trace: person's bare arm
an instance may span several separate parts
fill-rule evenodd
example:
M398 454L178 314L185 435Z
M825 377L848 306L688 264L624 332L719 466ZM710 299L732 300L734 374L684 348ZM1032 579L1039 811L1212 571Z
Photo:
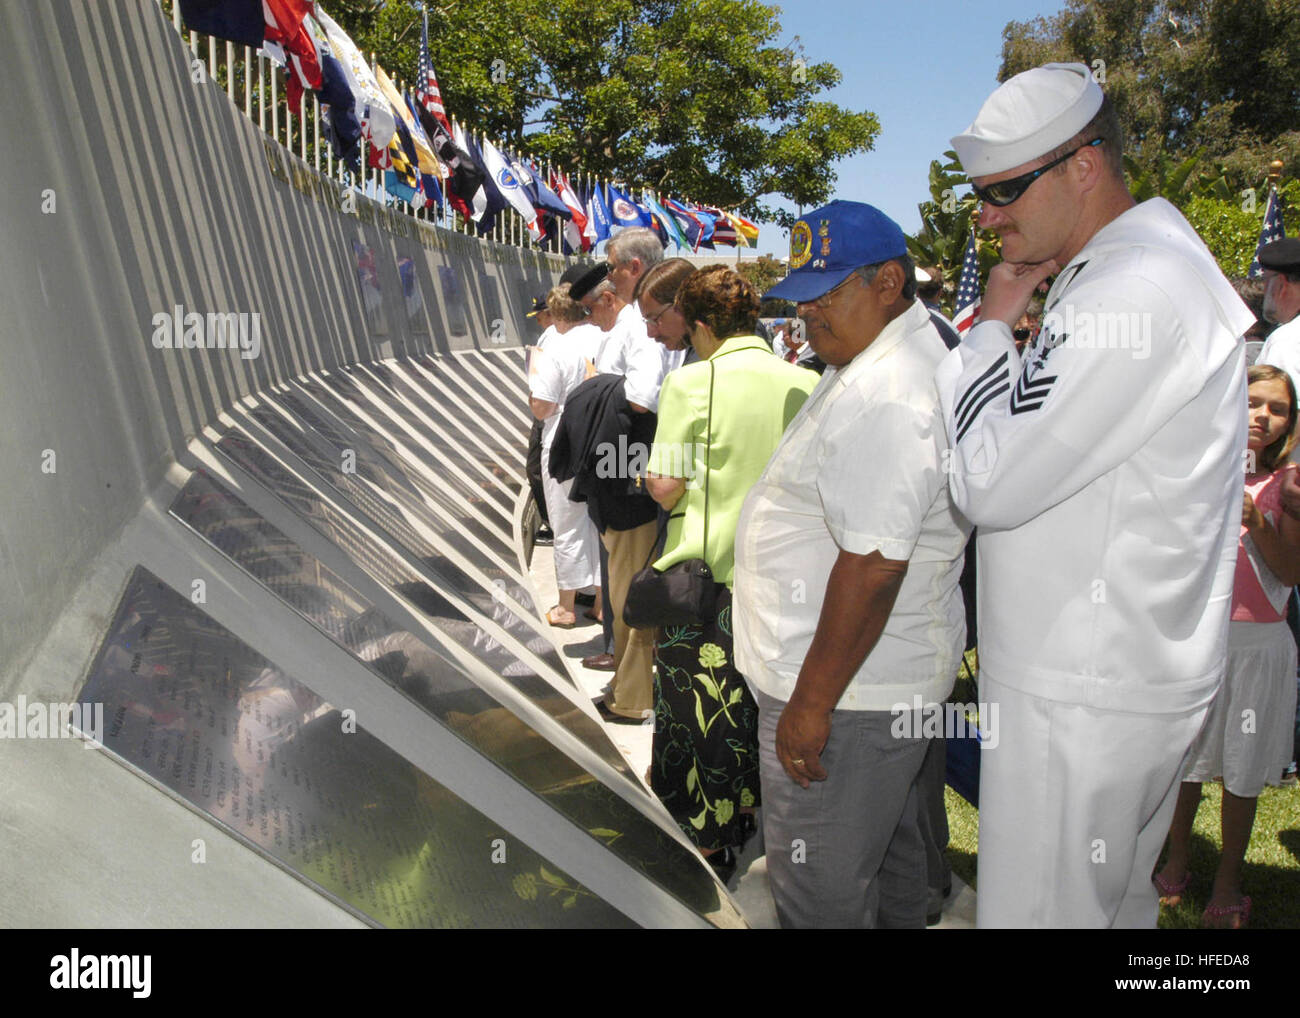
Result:
M829 578L815 636L801 669L795 690L780 717L776 735L776 753L790 778L806 789L811 781L823 780L828 776L819 759L829 737L832 709L882 634L907 570L907 561L887 560L877 551L862 556L841 550Z
M1249 493L1244 493L1243 498L1243 515L1242 522L1269 569L1285 584L1292 585L1300 584L1300 522L1287 513L1282 513L1278 526L1274 527L1259 511ZM1294 468L1288 468L1288 473L1295 473Z
M686 490L686 480L682 478L668 477L652 474L646 474L646 486L649 494L665 511L670 510L674 507Z

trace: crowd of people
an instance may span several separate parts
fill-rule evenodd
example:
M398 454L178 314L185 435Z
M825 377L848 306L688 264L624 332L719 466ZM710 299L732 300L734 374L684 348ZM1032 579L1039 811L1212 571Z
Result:
M1084 64L1047 64L1003 82L952 144L982 203L979 226L1000 236L1003 261L990 272L979 320L961 340L934 305L942 281L912 264L901 228L872 205L840 200L802 216L792 227L788 276L765 295L794 303L798 313L759 338L759 293L734 269L667 260L653 231L628 228L610 239L606 262L572 270L545 299L544 335L529 377L559 593L550 624L573 626L585 592L606 629L606 652L583 662L614 673L597 707L611 723L655 718L649 784L686 835L725 879L761 815L771 892L783 927L910 927L934 922L948 888L943 746L918 715L949 697L978 608L979 702L997 707L982 719L977 924L982 927L1151 927L1191 882L1189 843L1203 781L1223 780L1222 858L1202 921L1211 926L1245 927L1252 907L1240 877L1258 795L1293 766L1297 651L1286 609L1300 575L1300 489L1294 470L1300 349L1300 240L1265 247L1262 317L1276 325L1247 376L1246 339L1258 322L1184 218L1163 198L1137 204L1124 183L1121 134L1113 106ZM648 568L682 582L672 623L636 628L623 622ZM711 585L707 610L684 605L701 582Z

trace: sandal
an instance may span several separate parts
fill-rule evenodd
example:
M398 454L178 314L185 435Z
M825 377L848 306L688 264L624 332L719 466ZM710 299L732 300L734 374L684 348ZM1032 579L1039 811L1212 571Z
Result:
M1170 906L1179 904L1182 896L1189 886L1191 879L1190 869L1180 881L1175 882L1167 880L1158 872L1153 875L1152 880L1158 891L1161 905ZM1175 897L1180 900L1176 902L1171 902L1166 900Z
M1201 924L1203 928L1224 929L1244 929L1248 926L1251 909L1251 900L1249 896L1243 895L1237 903L1225 906L1208 905L1202 916ZM1239 914L1241 920L1232 925L1225 926L1216 921Z
M570 621L557 621L555 617L556 612L564 611L557 605L548 610L545 616L547 623L555 628L572 629L576 624L576 616Z

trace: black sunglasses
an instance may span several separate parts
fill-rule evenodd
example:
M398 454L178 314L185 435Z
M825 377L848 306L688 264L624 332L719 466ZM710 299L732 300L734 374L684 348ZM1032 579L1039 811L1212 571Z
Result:
M1017 201L1035 180L1048 171L1069 159L1083 149L1101 144L1104 139L1097 138L1037 169L1017 177L982 186L972 184L974 192L983 202L999 207L1005 207Z

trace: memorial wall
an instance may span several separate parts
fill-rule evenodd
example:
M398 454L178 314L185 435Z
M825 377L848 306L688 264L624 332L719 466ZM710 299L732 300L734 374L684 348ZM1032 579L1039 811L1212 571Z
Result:
M211 80L195 80L188 52L152 0L0 4L1 108L15 140L1 170L0 465L0 797L0 849L17 875L0 890L0 923L9 926L743 926L731 900L619 754L548 639L520 556L527 426L522 346L531 339L523 312L563 269L561 259L450 232L393 212L321 175L262 134Z

